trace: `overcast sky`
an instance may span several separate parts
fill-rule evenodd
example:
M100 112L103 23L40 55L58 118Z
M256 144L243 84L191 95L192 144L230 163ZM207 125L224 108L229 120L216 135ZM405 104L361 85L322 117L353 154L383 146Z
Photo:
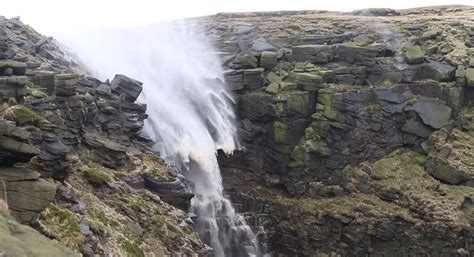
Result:
M392 1L372 0L164 0L40 0L9 0L7 4L2 5L0 14L9 17L20 16L24 22L31 25L43 34L52 35L73 30L103 27L147 24L159 21L213 14L220 12L264 11L279 10L327 10L350 11L357 9L374 7L405 8L433 5L460 4L472 5L473 0L396 0Z

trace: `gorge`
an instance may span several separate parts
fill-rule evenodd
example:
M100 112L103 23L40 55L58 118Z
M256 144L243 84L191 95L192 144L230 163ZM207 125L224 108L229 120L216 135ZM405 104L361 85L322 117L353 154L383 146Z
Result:
M295 11L249 13L224 13L161 25L92 31L52 39L43 36L17 19L2 18L0 33L0 189L0 196L9 208L0 206L0 248L8 256L106 256L469 256L473 255L474 85L474 8L469 6L441 6L401 10L370 9L351 12ZM18 229L24 229L33 240L24 240ZM43 247L34 246L32 242L41 242Z

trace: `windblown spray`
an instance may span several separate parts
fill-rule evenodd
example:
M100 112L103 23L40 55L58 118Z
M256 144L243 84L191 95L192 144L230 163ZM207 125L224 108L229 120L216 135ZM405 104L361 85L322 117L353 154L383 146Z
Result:
M231 202L223 196L222 180L216 156L216 151L220 149L230 155L238 146L231 96L227 93L218 57L212 53L212 47L201 37L197 36L189 24L174 23L137 28L102 30L86 37L66 41L67 44L78 52L81 58L91 70L96 71L100 77L112 77L116 73L122 73L144 82L144 90L141 100L146 102L148 118L145 125L145 132L156 142L155 149L169 164L175 165L192 185L195 196L191 201L190 214L194 216L195 227L205 242L213 248L215 256L261 256L256 236L241 216L236 214Z

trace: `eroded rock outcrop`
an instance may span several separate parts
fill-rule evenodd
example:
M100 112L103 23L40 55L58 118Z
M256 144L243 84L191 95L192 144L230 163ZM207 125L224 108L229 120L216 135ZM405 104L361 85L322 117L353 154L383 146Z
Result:
M473 191L468 186L472 184L469 121L465 114L472 105L473 94L469 84L470 59L474 51L470 42L474 29L473 8L465 5L395 11L380 9L358 11L353 13L285 12L244 14L224 14L202 19L203 26L209 29L219 41L215 43L224 52L223 63L227 70L225 74L238 101L236 106L241 120L241 137L246 149L230 158L221 158L226 186L234 200L253 222L259 219L269 233L270 248L277 254L288 256L367 255L407 256L429 254L448 256L472 254L474 250L462 244L472 241L471 212L466 207ZM252 48L252 42L263 39L274 47L265 51ZM243 34L234 34L232 28L243 21L253 28ZM383 163L387 164L383 177L376 174ZM250 68L239 56L247 56L246 60L255 59ZM258 77L244 84L246 74ZM253 182L249 188L241 185ZM446 201L453 201L453 205L445 205Z

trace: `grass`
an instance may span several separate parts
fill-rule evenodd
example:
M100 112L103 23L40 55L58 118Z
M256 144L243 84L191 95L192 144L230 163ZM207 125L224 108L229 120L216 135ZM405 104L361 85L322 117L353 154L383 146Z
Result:
M145 255L144 253L137 244L128 240L124 238L122 238L121 243L122 248L130 255L128 256L137 257L144 257Z
M33 111L30 109L24 106L20 106L17 108L15 108L15 114L16 120L19 125L24 125L33 123L38 121L41 120L41 117Z
M85 174L87 179L92 183L101 185L111 181L113 179L107 173L99 168L82 167L81 169L79 170Z
M84 236L81 234L79 226L79 219L70 211L66 209L63 209L52 203L43 212L41 221L43 225L47 228L59 239L67 246L74 249L78 250L82 245L84 241Z

